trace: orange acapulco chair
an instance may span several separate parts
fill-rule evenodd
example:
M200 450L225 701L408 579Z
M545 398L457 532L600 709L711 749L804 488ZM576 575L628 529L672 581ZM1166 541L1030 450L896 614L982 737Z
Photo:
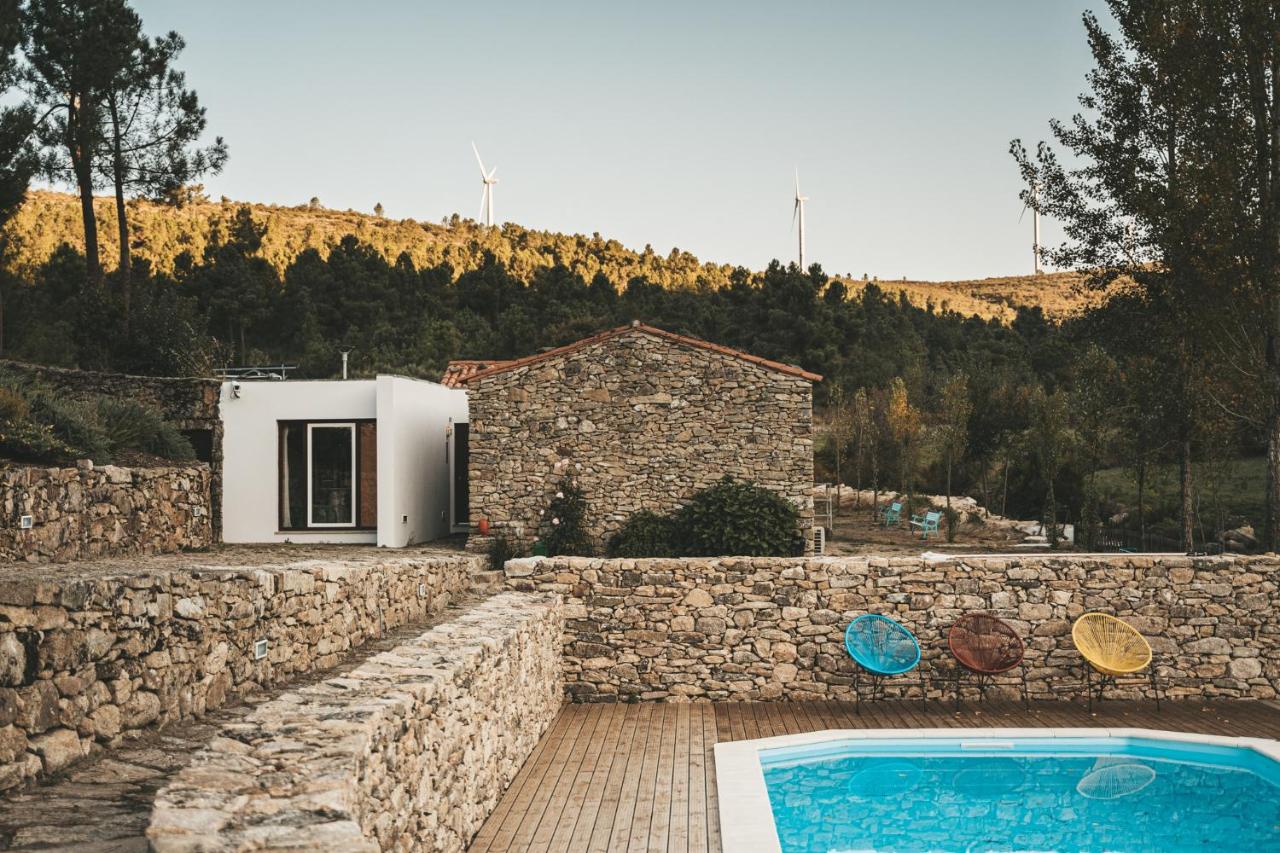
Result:
M1091 714L1095 697L1101 702L1106 687L1118 685L1119 679L1129 676L1136 676L1145 669L1156 703L1157 711L1160 707L1160 694L1152 650L1146 639L1133 627L1119 618L1099 612L1090 612L1078 618L1072 627L1072 640L1084 659L1085 687ZM1098 677L1096 688L1093 682L1095 673ZM1140 683L1132 678L1126 683Z
M961 679L966 671L975 677L982 698L994 677L1020 668L1022 700L1025 708L1030 708L1024 660L1025 645L1011 625L992 614L981 612L963 614L954 624L948 634L948 645L957 665L954 670L955 707L960 710Z

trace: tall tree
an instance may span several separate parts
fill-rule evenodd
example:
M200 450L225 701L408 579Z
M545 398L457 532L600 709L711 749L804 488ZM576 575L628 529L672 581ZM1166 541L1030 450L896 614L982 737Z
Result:
M92 196L97 176L96 161L103 144L103 107L105 95L142 44L141 21L124 0L30 0L27 9L27 30L30 71L28 77L35 100L44 110L38 132L47 152L43 168L51 180L73 184L79 195L84 233L87 286L98 287L103 279Z
M31 105L25 101L18 104L0 107L0 229L7 222L24 200L29 182L38 164L30 143L31 134L34 127L34 114ZM22 68L18 60L18 51L24 40L20 4L19 0L0 0L0 96L7 101L14 91L19 80Z
M119 70L104 94L103 150L97 168L114 189L119 237L119 274L125 333L129 331L132 284L131 244L126 193L162 199L171 197L179 188L208 173L218 173L225 162L228 149L220 136L210 146L197 145L208 121L195 92L186 88L185 75L172 66L185 43L175 31L153 40L141 39L126 65Z
M1033 160L1017 139L1010 146L1027 183L1024 199L1063 223L1066 242L1047 254L1056 265L1093 269L1095 284L1108 285L1124 274L1142 290L1148 312L1172 334L1167 367L1170 381L1186 403L1179 410L1184 530L1184 545L1191 550L1193 397L1195 367L1202 357L1221 271L1232 255L1230 236L1223 229L1231 203L1222 187L1223 166L1217 154L1228 154L1215 129L1224 116L1220 34L1212 25L1211 3L1169 2L1162 0L1108 0L1115 27L1107 28L1090 12L1083 17L1094 66L1088 77L1089 91L1079 98L1083 110L1068 123L1051 121L1053 136L1077 161L1064 167L1052 147L1042 141Z

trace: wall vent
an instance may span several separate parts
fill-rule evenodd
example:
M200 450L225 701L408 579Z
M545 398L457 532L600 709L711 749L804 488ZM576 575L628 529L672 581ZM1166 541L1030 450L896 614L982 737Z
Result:
M822 526L816 526L812 528L812 537L813 551L815 555L820 556L825 554L826 529Z

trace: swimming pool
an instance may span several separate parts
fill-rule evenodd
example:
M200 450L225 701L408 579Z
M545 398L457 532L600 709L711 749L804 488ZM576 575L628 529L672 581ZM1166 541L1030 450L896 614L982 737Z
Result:
M1280 751L1274 741L1189 735L1141 730L947 730L833 732L716 746L725 852L776 850L789 853L889 850L936 851L1119 851L1280 850ZM734 826L741 819L748 825L742 834Z

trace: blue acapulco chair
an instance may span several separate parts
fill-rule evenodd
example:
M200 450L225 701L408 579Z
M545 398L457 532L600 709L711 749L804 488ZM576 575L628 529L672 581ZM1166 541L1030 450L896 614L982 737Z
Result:
M921 650L917 639L905 626L886 616L875 614L865 614L854 619L847 628L845 634L846 649L856 665L854 679L856 702L855 709L859 714L862 695L862 677L864 673L870 680L870 699L883 698L883 682L888 677L904 675L918 668L921 657ZM927 706L927 686L922 672L919 678L922 705Z

